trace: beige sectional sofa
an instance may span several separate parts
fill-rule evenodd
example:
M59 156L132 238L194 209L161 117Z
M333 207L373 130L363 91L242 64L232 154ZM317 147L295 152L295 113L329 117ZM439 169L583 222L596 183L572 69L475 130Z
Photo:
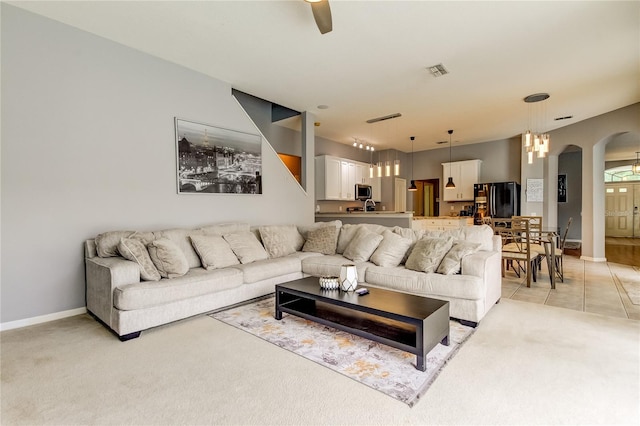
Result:
M308 276L338 275L344 263L356 264L361 285L391 289L450 301L450 316L475 326L495 303L499 301L501 293L501 265L500 242L488 226L469 226L456 231L433 232L375 225L344 225L339 221L304 226L291 225L251 226L245 223L217 224L191 229L176 229L153 232L118 231L103 233L85 243L87 310L123 340L139 337L140 331L273 293L275 285Z

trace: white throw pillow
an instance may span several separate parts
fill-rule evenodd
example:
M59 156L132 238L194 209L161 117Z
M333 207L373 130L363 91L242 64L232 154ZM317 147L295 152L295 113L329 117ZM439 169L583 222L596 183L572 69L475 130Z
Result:
M161 275L154 265L144 244L140 240L131 238L121 238L120 242L118 245L118 250L121 256L138 264L140 268L140 273L141 279L148 281L158 281L161 279Z
M375 251L371 256L370 260L375 264L382 267L395 267L399 265L408 250L413 243L412 239L405 238L389 230L385 230L382 234L383 239L378 246Z
M405 265L407 269L415 270L428 273L435 272L441 261L452 246L453 240L449 238L449 239L424 237L416 243Z
M369 260L369 259L383 239L383 236L374 232L370 231L364 227L360 227L353 238L344 251L343 256L348 259L352 260L354 262L364 262Z
M250 263L259 260L268 259L269 255L268 254L258 240L255 234L249 231L250 232L242 232L223 235L223 237L229 244L235 254L242 264Z
M185 275L189 269L188 263L184 254L175 243L168 239L160 239L151 242L147 247L151 260L163 278L173 278Z
M301 250L304 244L304 240L295 225L273 225L269 226L260 226L259 231L260 237L265 248L270 258L276 258L285 256Z
M456 274L461 271L461 262L462 258L479 250L482 244L458 240L454 244L444 257L438 267L436 272L438 273L447 275Z
M227 242L222 236L216 235L194 235L190 237L192 244L200 259L204 268L208 270L222 268L239 264L238 259Z
M488 225L472 225L470 226L466 226L462 228L463 235L464 235L463 239L466 241L481 244L479 250L486 251L493 251L493 237L494 233L492 228Z

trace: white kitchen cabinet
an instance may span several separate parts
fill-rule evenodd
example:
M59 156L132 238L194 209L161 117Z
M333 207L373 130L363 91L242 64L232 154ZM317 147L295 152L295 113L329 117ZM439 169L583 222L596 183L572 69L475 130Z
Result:
M371 186L372 188L372 197L373 201L377 202L381 202L382 197L381 196L381 178L376 176L377 177L370 178L368 179L367 184Z
M341 159L336 157L324 156L317 156L315 160L316 177L315 182L316 198L319 200L341 200L342 185L342 181L341 177L342 173Z
M355 184L369 184L369 165L364 163L355 163Z
M479 182L480 176L480 170L481 160L467 160L458 162L446 163L442 163L443 169L443 201L472 201L474 198L474 184ZM445 187L447 181L450 176L454 179L455 188L449 189Z
M342 159L341 162L341 199L350 200L355 200L356 168L355 163Z

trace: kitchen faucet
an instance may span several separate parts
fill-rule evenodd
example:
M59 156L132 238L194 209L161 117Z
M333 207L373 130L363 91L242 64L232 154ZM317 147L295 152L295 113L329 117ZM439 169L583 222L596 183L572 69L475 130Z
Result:
M364 205L363 209L366 213L367 209L367 203L370 202L373 204L374 211L376 206L375 201L371 200L373 199L368 199L364 201Z

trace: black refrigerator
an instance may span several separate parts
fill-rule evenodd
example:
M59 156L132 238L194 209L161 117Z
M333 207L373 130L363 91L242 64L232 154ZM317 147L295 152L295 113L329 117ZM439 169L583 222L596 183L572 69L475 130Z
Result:
M474 184L474 191L475 213L480 213L482 217L503 218L508 218L520 215L520 184L513 182L499 182L495 183L484 183Z

